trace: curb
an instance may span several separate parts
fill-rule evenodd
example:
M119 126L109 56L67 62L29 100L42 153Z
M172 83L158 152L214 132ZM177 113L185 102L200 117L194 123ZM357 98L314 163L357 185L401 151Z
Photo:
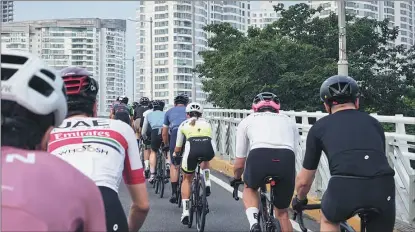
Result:
M228 161L215 157L210 161L210 164L211 168L224 174L230 177L234 176L233 175L233 164L232 164ZM320 223L321 217L321 210L308 210L303 212L306 214L314 220ZM349 223L350 227L351 226L357 231L361 230L360 229L360 218L357 216L355 216L346 221ZM318 199L314 198L308 198L308 202L311 204L318 204L322 202ZM266 187L269 188L269 186Z

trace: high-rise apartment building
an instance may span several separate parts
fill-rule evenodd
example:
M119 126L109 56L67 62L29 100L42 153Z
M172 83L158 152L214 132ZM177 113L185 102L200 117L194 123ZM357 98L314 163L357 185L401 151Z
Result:
M252 9L251 12L251 21L250 19L251 25L249 26L260 27L258 28L263 28L267 25L271 24L275 21L277 21L280 16L280 14L275 12L273 6L278 4L281 1L260 1L259 3L259 7L256 9Z
M358 17L366 17L379 20L387 18L390 20L390 26L399 26L399 33L398 37L395 41L395 45L402 44L408 48L412 45L414 45L414 37L415 29L414 31L415 15L415 1L406 0L408 1L345 1L346 12L357 16ZM324 10L320 13L320 17L327 17L330 12L337 12L339 1L309 1L312 7L318 8L316 7L322 6Z
M13 21L14 11L14 2L12 1L8 1L2 0L1 3L2 10L1 13L2 22L9 22Z
M98 95L98 111L102 113L108 113L111 105L115 98L125 94L126 83L125 72L126 61L125 50L125 43L126 21L117 19L108 19L85 18L81 19L68 19L46 20L27 21L3 23L1 31L1 43L8 48L28 51L37 54L41 57L51 66L58 70L62 69L69 66L78 66L83 67L93 74L94 78L99 82L100 89Z
M227 22L239 30L244 31L248 29L250 14L250 1L140 1L136 17L137 23L136 32L137 44L136 92L136 99L142 96L151 97L151 90L153 90L154 99L164 100L168 104L173 104L173 97L180 93L187 93L191 98L192 92L192 79L195 75L193 73L194 64L200 64L203 60L197 53L207 49L207 40L209 36L203 29L204 26L213 23L218 23ZM207 96L202 90L200 81L197 77L196 86L196 100L204 103ZM150 34L150 19L153 20L153 30ZM153 88L151 88L151 77L153 73ZM151 43L153 46L153 54L151 57ZM153 61L153 70L151 70L151 62ZM193 45L195 48L195 53L193 53Z

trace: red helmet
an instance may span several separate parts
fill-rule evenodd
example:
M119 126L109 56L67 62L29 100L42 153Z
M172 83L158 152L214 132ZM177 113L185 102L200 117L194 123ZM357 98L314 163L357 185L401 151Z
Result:
M275 94L268 92L264 92L259 94L253 99L252 108L255 111L253 112L257 112L261 110L269 110L279 112L280 108L280 102L278 98Z
M64 81L68 97L70 102L71 97L75 97L76 96L87 99L88 100L95 100L98 93L98 83L92 77L92 76L86 69L77 67L69 67L61 70L62 77Z

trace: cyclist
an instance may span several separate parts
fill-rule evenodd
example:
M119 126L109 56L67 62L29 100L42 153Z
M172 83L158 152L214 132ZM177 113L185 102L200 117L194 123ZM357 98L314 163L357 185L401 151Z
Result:
M261 231L258 221L259 205L258 190L263 184L265 177L270 176L279 176L280 180L276 188L274 193L276 197L273 203L275 207L275 214L280 222L283 231L293 231L287 209L291 201L293 195L295 176L295 156L299 147L299 133L295 123L287 116L279 113L280 107L280 102L278 98L275 94L268 92L264 92L259 94L253 99L252 108L254 112L240 122L237 129L236 144L236 158L234 166L234 180L230 182L232 187L236 181L241 181L242 172L245 185L243 192L243 199L246 210L246 214L250 225L250 231Z
M329 78L322 83L320 90L320 96L329 115L317 121L311 128L307 136L306 149L302 168L296 179L296 191L298 195L293 200L293 209L298 210L307 203L306 195L309 191L323 151L327 155L331 177L322 200L321 231L340 231L339 222L349 219L355 210L369 206L379 209L381 213L368 222L367 231L393 231L395 219L395 193L394 170L389 166L385 152L385 137L383 128L377 120L366 113L358 111L359 105L359 88L357 82L349 76L336 75Z
M110 117L108 118L112 119L113 117L113 112L114 106L120 103L123 98L124 97L118 96L120 97L117 97L111 106L110 111Z
M189 219L189 199L191 192L191 183L199 158L203 158L204 162L201 163L202 175L206 184L206 195L209 196L211 192L210 172L209 167L209 161L213 159L216 149L214 142L211 138L212 136L212 130L209 122L202 118L203 108L199 103L194 102L187 104L186 112L189 119L183 122L179 127L176 141L175 154L179 154L183 145L183 135L186 139L185 148L181 167L184 175L181 191L182 197L183 212L181 218L181 222L186 225Z
M150 101L147 97L142 97L137 105L134 109L134 123L135 129L137 133L137 138L139 139L141 136L141 121L143 118L143 113L149 109L149 105Z
M48 150L53 154L67 161L93 180L99 188L103 197L106 215L107 231L129 231L138 231L145 219L149 208L149 204L143 171L134 132L131 127L118 120L96 118L96 111L98 84L84 68L70 67L61 71L66 86L68 97L68 115L61 125L53 130L50 137ZM128 223L118 196L118 189L122 176L131 196L132 202Z
M45 152L47 147L46 141L53 127L60 125L67 113L67 109L65 88L61 78L39 58L27 52L9 50L2 48L1 55L1 171L2 178L1 215L1 231L105 231L105 213L101 195L98 189L90 179L64 161Z
M185 95L177 95L174 100L174 107L168 110L165 115L164 119L163 128L162 132L163 142L166 146L165 150L169 149L171 155L169 156L171 163L173 166L170 170L170 175L172 190L172 195L169 201L172 203L177 203L177 198L176 193L177 191L179 174L175 166L180 164L180 162L176 163L174 162L173 155L177 136L178 128L182 122L186 120L186 105L188 104L189 98Z
M143 139L144 149L144 156L145 174L145 178L148 179L150 175L150 170L149 159L151 151L151 128L147 123L148 128L146 134L146 139L144 139L142 133L141 135L142 141ZM140 121L140 128L143 128L144 118L151 112L153 112L153 108L152 101L149 101L148 105L148 109L143 113L143 116L141 120Z
M147 135L148 125L151 129L151 151L149 159L150 161L150 174L149 183L152 184L154 180L155 174L155 169L157 156L156 154L161 146L162 144L161 130L163 123L165 113L163 110L165 105L164 101L156 100L152 103L153 107L153 111L148 113L144 118L143 127L143 137L145 141ZM166 161L166 166L169 166L167 162ZM167 173L169 172L167 169Z
M128 97L123 97L120 102L119 104L114 105L114 107L112 111L113 119L121 120L131 126L133 126L133 116L134 112L132 108L128 105L128 101L129 101Z

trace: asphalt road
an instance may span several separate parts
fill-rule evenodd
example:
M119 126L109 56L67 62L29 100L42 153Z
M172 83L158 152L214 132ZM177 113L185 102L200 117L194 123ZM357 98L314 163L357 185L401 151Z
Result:
M223 187L212 181L212 192L208 199L210 212L207 215L205 228L205 232L233 231L248 231L249 225L242 202L242 200L236 201L232 198L232 194ZM155 190L148 184L147 185L150 201L150 211L144 224L140 231L144 232L167 231L173 232L184 231L197 231L194 222L192 228L187 228L187 226L181 224L180 220L182 209L178 208L176 204L171 204L168 200L171 195L170 183L167 183L165 190L165 196L162 198L155 194ZM131 202L128 191L125 186L121 183L119 194L123 206L127 216ZM306 219L306 226L313 231L318 231L318 224ZM228 178L220 173L212 172L212 175L228 183Z

